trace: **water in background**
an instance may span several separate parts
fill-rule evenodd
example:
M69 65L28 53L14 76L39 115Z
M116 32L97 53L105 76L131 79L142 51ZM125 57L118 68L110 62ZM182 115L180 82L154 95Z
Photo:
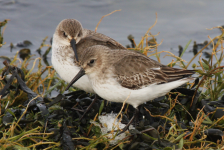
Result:
M6 19L10 19L4 34L4 40L7 44L2 48L0 50L0 55L11 57L20 49L14 49L11 53L9 46L11 42L15 44L24 40L29 40L34 44L31 48L33 54L37 54L36 50L40 45L43 38L47 36L52 37L52 36L57 25L60 21L66 18L74 18L80 21L84 28L94 30L101 17L115 10L121 9L121 11L104 18L99 26L97 31L106 35L116 40L125 46L130 43L127 39L128 34L132 34L135 38L137 44L149 27L153 25L156 19L156 11L158 15L158 21L155 27L150 31L154 34L161 33L156 37L159 44L162 39L163 43L158 48L159 51L166 50L178 55L178 45L185 46L189 40L192 40L188 50L192 49L193 41L201 42L201 43L208 39L208 34L212 37L219 35L220 29L206 30L206 28L210 28L224 24L224 1L220 0L215 1L203 0L188 0L184 1L174 0L162 0L158 1L140 0L137 1L133 0L124 1L120 0L81 0L83 1L70 0L0 0L0 21ZM162 59L162 63L166 64L172 61L172 57L167 57ZM183 58L188 61L192 58L193 53L186 53Z

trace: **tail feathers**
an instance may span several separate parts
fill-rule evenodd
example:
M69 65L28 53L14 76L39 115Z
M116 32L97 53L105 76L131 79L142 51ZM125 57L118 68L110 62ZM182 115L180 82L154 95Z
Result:
M162 67L161 70L166 76L166 80L169 82L175 81L180 79L188 77L194 74L195 72L195 70L185 70L176 68L172 68L168 67L164 66L166 67Z

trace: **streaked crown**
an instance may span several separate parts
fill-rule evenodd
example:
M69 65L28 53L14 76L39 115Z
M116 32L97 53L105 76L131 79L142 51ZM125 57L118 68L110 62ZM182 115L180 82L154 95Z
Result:
M82 26L80 22L74 19L64 19L66 20L62 20L58 25L56 29L55 34L56 34L61 38L67 39L70 40L73 38L77 41L75 42L78 43L82 37L83 35L83 31L81 30L83 30Z

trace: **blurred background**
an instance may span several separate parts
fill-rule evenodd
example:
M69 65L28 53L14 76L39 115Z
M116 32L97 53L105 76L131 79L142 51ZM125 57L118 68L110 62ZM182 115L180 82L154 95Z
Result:
M178 45L185 46L191 39L192 41L189 46L186 54L183 58L188 61L193 57L193 53L188 52L193 48L193 41L197 41L197 43L202 43L206 40L208 40L208 34L212 38L222 33L219 29L207 30L207 28L211 28L216 26L220 26L224 24L224 1L220 0L215 1L203 0L187 0L183 1L175 0L162 0L158 1L140 0L130 0L126 1L118 0L83 0L81 1L73 0L0 0L0 21L6 19L10 19L4 33L4 41L6 44L0 50L0 55L11 57L21 48L14 48L10 53L10 43L16 44L26 40L32 41L31 54L37 54L36 50L40 45L43 39L48 36L47 42L48 44L54 32L56 27L61 20L68 18L73 18L78 20L82 23L83 27L92 30L94 30L101 17L115 10L121 9L122 10L104 18L100 24L97 31L111 37L125 46L131 42L126 37L131 34L133 35L136 43L138 43L149 27L153 25L156 19L156 12L158 15L158 20L156 25L151 30L152 34L161 33L156 37L158 44L163 40L162 44L158 48L159 51L170 51L176 55L178 55ZM166 64L172 61L172 57L167 57L161 61ZM48 57L50 64L50 59L51 53Z

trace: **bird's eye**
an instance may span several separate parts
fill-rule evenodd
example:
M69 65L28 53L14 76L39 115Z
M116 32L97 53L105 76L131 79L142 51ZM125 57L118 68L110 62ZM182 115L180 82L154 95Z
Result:
M63 30L63 35L66 39L67 36L65 32Z
M96 61L93 59L91 61L90 59L90 64L92 64Z
M79 33L78 36L79 38L81 35L81 33Z

